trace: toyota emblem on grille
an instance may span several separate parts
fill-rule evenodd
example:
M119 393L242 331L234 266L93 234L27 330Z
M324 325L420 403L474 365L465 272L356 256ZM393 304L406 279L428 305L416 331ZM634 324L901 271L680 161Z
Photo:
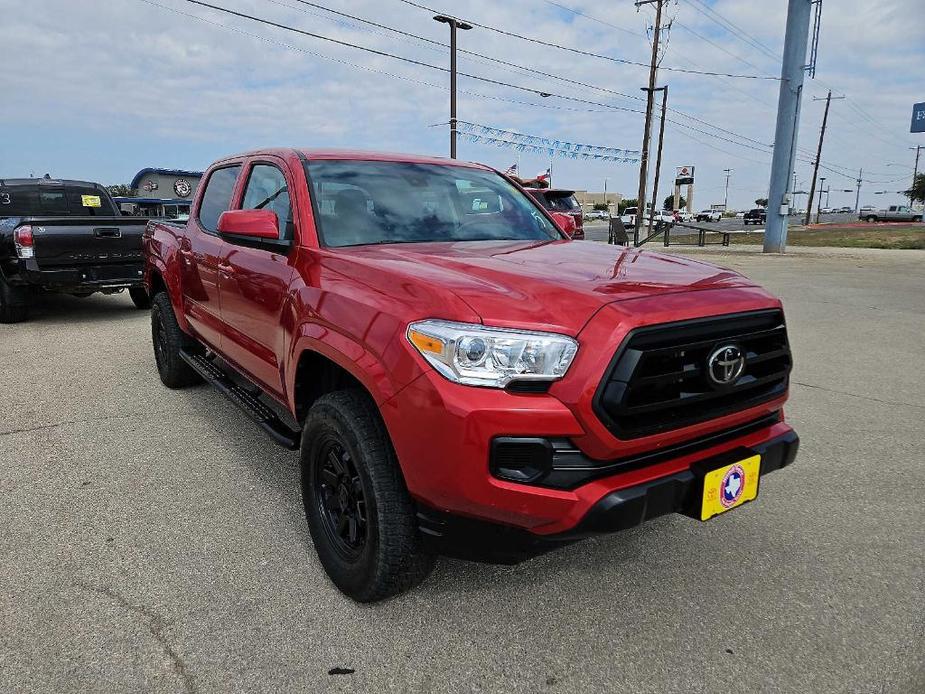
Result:
M743 374L745 367L745 357L740 347L734 344L725 344L714 349L707 358L707 372L711 381L716 384L722 386L732 385Z

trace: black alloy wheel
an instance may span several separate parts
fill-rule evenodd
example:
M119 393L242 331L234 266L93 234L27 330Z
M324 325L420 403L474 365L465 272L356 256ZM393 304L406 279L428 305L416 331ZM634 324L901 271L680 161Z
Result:
M152 313L152 340L155 353L155 359L159 370L165 370L168 361L169 345L166 330L163 324L163 319L160 311L156 311Z
M151 313L151 333L156 365L162 383L169 388L180 388L200 382L202 378L180 357L180 351L197 352L201 349L192 338L182 332L178 324L169 296L164 292L160 292L153 298Z
M423 547L417 524L416 511L405 484L391 441L375 402L365 391L352 389L332 392L321 396L311 405L303 426L301 445L301 488L306 517L316 553L327 575L344 594L360 602L371 602L387 598L407 590L423 581L433 568L434 556Z
M352 457L343 444L332 435L320 445L319 462L314 468L313 490L325 533L334 549L346 560L355 560L361 553L367 541L369 532L366 496L362 481Z

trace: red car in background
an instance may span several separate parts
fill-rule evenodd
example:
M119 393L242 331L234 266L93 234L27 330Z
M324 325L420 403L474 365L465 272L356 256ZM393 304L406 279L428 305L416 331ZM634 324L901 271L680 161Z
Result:
M575 191L565 189L533 188L524 189L547 210L551 212L562 212L570 215L575 220L575 232L570 236L576 240L584 240L583 221L583 214L581 206L575 197Z

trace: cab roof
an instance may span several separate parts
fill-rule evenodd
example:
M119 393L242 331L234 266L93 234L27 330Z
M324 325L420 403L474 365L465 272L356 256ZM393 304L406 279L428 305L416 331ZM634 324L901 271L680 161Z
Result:
M443 157L412 154L361 150L320 148L316 149L306 148L268 148L241 153L225 159L264 155L274 155L283 157L295 155L307 161L332 160L375 161L409 163L447 165L490 170L492 168L478 163L455 160Z

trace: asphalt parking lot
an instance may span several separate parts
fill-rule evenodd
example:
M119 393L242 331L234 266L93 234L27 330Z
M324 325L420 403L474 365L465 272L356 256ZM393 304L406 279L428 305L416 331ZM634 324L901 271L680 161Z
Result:
M742 249L689 251L752 276L784 299L796 364L788 416L803 438L797 464L766 478L758 501L704 524L681 517L666 517L618 535L586 541L512 568L443 560L423 587L385 603L359 607L331 586L312 551L301 508L296 454L277 448L229 402L207 386L172 392L160 386L152 361L147 314L134 310L128 297L48 298L25 325L0 325L0 557L0 691L87 692L337 691L496 692L925 692L925 456L922 452L925 410L925 254L917 251L802 251L774 258Z

